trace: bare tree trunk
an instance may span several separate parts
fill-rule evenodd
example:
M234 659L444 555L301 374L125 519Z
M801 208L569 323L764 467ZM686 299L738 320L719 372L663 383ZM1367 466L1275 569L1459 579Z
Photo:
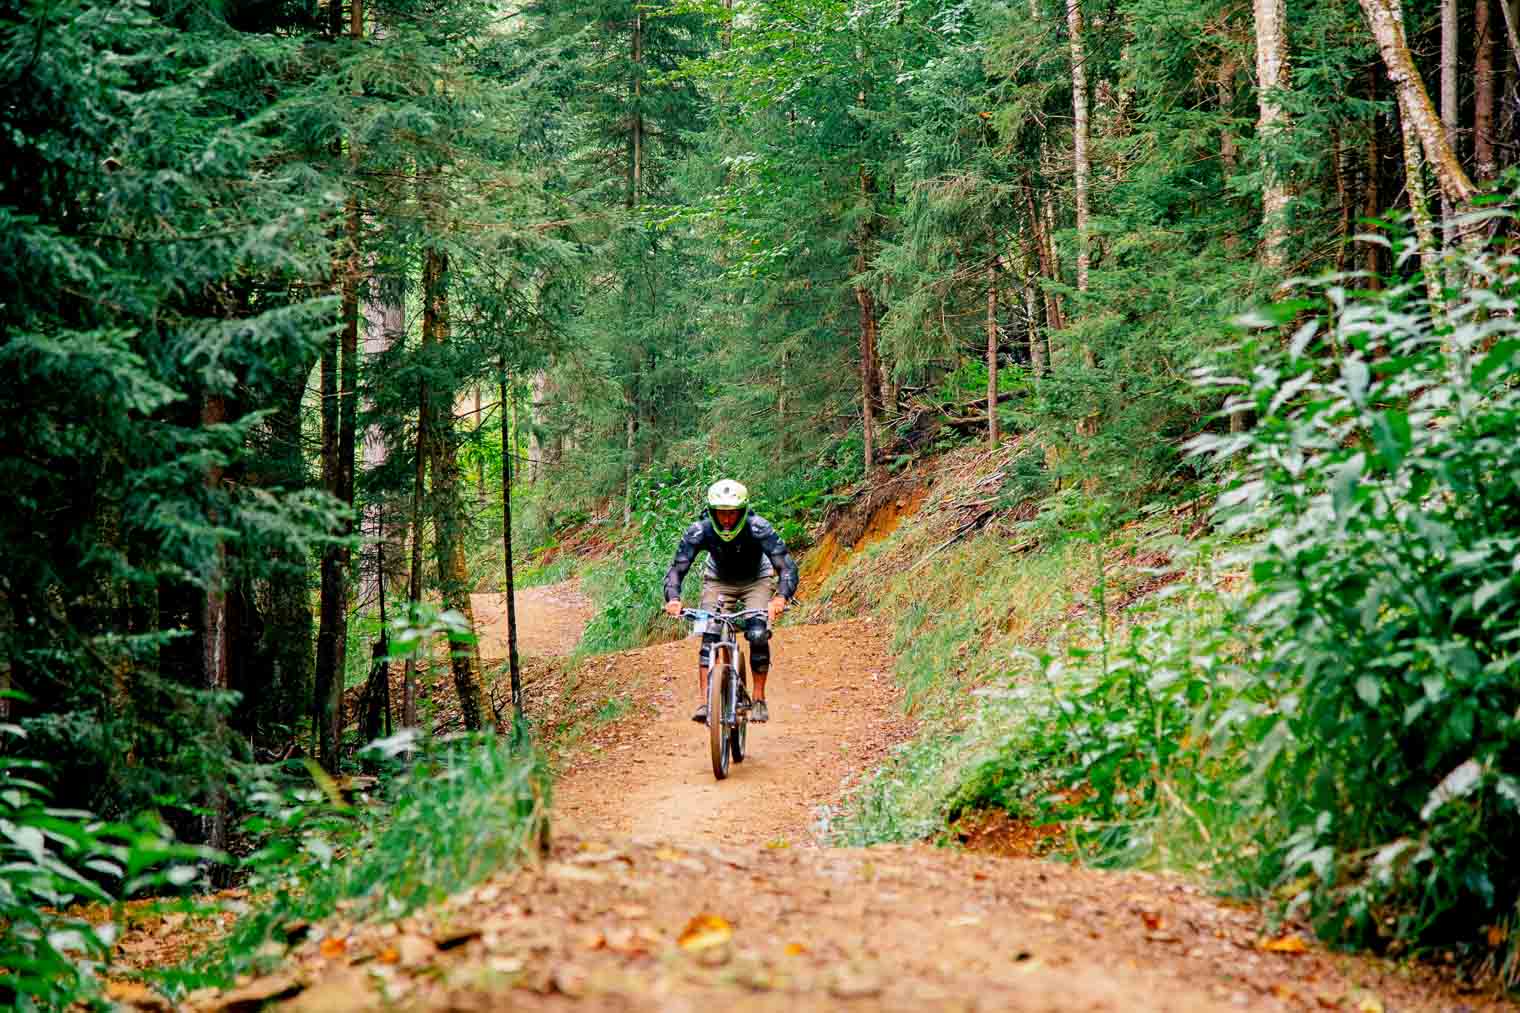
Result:
M1076 265L1078 290L1085 293L1089 288L1090 248L1089 221L1089 100L1081 4L1081 0L1065 0L1070 43L1074 122L1073 143L1077 245Z
M1040 322L1041 306L1039 295L1034 284L1025 284L1024 295L1031 371L1036 381L1047 372L1045 334Z
M988 375L987 400L989 443L995 447L1000 441L997 407L998 400L998 333L997 316L998 300L997 275L998 257L990 258L986 271L987 283L986 310L986 362Z
M1511 54L1517 68L1520 68L1520 35L1517 31L1515 15L1511 5L1511 0L1497 0L1501 10Z
M419 384L417 429L415 444L415 469L411 518L412 538L408 589L409 619L414 620L421 602L423 553L425 476L429 451L427 441L430 397L426 380L421 378ZM406 657L403 679L402 723L404 727L416 727L418 723L416 681L417 664L416 653L412 652Z
M1339 126L1332 128L1332 150L1334 177L1337 196L1337 204L1340 210L1337 232L1336 272L1344 271L1350 253L1352 220L1354 215L1353 198L1348 184L1346 168L1347 154Z
M313 722L319 761L329 771L336 771L343 669L346 641L346 600L341 549L329 546L323 550L320 567L319 621L313 707ZM341 498L339 451L339 422L340 404L337 335L324 346L321 361L321 407L322 479L324 489L335 498Z
M878 369L876 361L876 335L877 323L874 296L866 286L856 286L855 293L859 308L859 352L862 389L862 410L865 470L868 474L874 469L877 457L876 434L876 416L880 396L879 391Z
M1288 126L1288 117L1277 93L1287 88L1289 80L1285 8L1285 0L1254 0L1258 102L1258 136L1268 143L1268 152L1264 166L1263 209L1263 245L1259 263L1269 275L1280 275L1285 269L1287 230L1286 212L1290 199L1289 187L1276 167L1270 154L1271 142L1276 141Z
M1480 181L1490 181L1497 173L1494 139L1495 77L1495 42L1491 20L1490 0L1476 0L1474 16L1476 41L1475 58L1475 86L1473 132L1475 171Z
M1383 211L1380 186L1382 155L1379 123L1376 117L1372 122L1367 148L1365 169L1367 178L1362 209L1363 216L1370 219L1378 217ZM1371 242L1362 244L1363 265L1362 270L1366 272L1369 284L1377 285L1379 276L1379 246ZM1380 93L1378 73L1373 69L1369 74L1368 97L1370 101L1376 102Z
M229 684L229 656L231 641L228 620L226 546L219 538L214 553L213 572L207 575L206 587L201 604L202 688L216 692L225 691ZM201 828L202 843L217 849L225 849L227 842L227 796L224 784L211 785ZM227 404L223 397L207 397L202 407L202 424L206 426L227 423ZM206 481L208 489L215 490L222 485L222 467L214 466L208 469ZM223 720L217 717L215 734L221 737L226 733Z
M529 465L528 482L535 483L542 478L545 449L539 436L540 410L546 400L548 387L548 373L544 370L538 370L534 375L531 385L531 401L529 407Z
M630 207L639 207L641 200L644 127L641 108L642 90L643 24L641 8L635 7L632 41L632 58L635 68L635 75L633 84L632 149Z
M1455 152L1457 148L1457 133L1459 125L1458 94L1458 13L1456 0L1441 0L1441 52L1440 75L1441 115L1445 142ZM1457 243L1456 228L1453 222L1453 206L1449 195L1443 191L1441 197L1443 249L1449 249ZM1452 275L1446 281L1454 287L1457 279Z
M502 437L503 472L502 477L503 517L504 585L508 630L509 666L511 694L515 722L523 719L523 706L517 632L517 621L515 603L515 580L512 539L512 449L509 442L507 428L504 423ZM508 397L508 386L506 365L504 360L499 364L501 404L505 407Z
M636 413L636 406L630 406L625 422L625 496L623 514L623 522L625 526L632 522L632 486L635 468Z
M1443 193L1460 209L1468 206L1477 192L1448 141L1445 130L1436 112L1408 47L1403 24L1400 0L1358 0L1375 38L1388 75L1396 90L1401 111L1408 120L1426 161L1434 172Z
M1051 246L1047 241L1041 212L1035 201L1031 184L1026 180L1024 188L1027 215L1031 241L1035 251L1039 275L1048 279L1056 279L1057 269L1053 259ZM1059 302L1051 292L1040 285L1040 291L1045 311L1047 333L1061 329L1064 325Z
M869 475L875 466L879 450L877 443L877 419L881 406L881 374L877 355L878 312L873 292L864 284L856 284L855 294L859 309L859 350L862 397L863 448L865 471ZM856 274L863 275L870 265L870 251L874 238L874 224L870 216L874 210L875 181L863 168L860 173L861 195L867 209L867 215L857 238ZM865 94L862 90L856 97L861 108L865 106Z
M1233 56L1226 56L1220 63L1217 74L1216 83L1218 100L1221 111L1228 117L1232 112L1235 102L1235 80L1238 69L1238 64ZM1238 173L1239 148L1237 139L1230 124L1227 121L1221 130L1220 143L1220 158L1224 174L1227 178Z
M1422 270L1428 297L1434 309L1442 304L1440 253L1436 242L1434 225L1431 217L1424 178L1424 169L1419 140L1406 104L1401 101L1401 124L1406 172L1406 183L1411 213L1421 254Z
M457 449L451 425L452 401L435 393L430 405L429 442L432 453L432 496L435 527L434 551L441 600L444 608L461 613L472 631L475 626L464 550L465 518L460 493ZM424 255L423 286L424 292L423 341L425 346L445 346L450 336L448 289L449 260L446 253L431 246ZM472 731L484 727L478 644L450 648L450 666L465 728Z

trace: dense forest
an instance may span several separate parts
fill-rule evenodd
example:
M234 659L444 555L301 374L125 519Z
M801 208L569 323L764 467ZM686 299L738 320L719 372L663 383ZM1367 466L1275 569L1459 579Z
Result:
M0 920L7 922L0 990L41 1008L89 993L88 959L59 939L41 906L231 877L227 849L269 857L271 766L309 756L317 779L359 771L362 745L402 729L483 734L481 770L527 806L539 791L514 702L472 644L472 590L495 590L567 530L593 526L639 561L608 594L587 638L607 649L641 642L658 607L658 568L709 479L740 475L794 548L803 548L832 508L939 451L981 442L1022 446L1007 504L1049 497L1046 534L1216 494L1259 513L1217 523L1223 537L1273 546L1250 572L1263 591L1300 588L1253 611L1278 675L1254 685L1259 699L1307 692L1315 728L1368 765L1272 754L1285 784L1319 784L1326 806L1420 809L1432 787L1482 800L1388 895L1331 883L1313 905L1371 926L1349 938L1467 938L1479 924L1515 931L1517 810L1514 531L1514 279L1507 201L1520 151L1520 14L1508 0L816 0L535 0L224 0L60 0L8 6L0 21L0 392L0 482L11 497L0 524L0 833ZM1270 861L1280 882L1329 861L1311 811ZM362 766L456 762L413 739ZM419 711L416 685L445 671L458 708ZM1369 817L1336 847L1414 840ZM1339 689L1316 684L1384 621ZM1485 857L1454 871L1430 857L1458 842ZM453 638L446 665L423 665L421 644ZM402 699L390 699L390 665L404 667Z

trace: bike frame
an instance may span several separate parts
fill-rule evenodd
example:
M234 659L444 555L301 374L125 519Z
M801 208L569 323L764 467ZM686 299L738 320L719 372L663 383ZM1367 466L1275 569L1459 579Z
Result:
M708 675L708 726L714 775L719 780L727 778L730 760L741 763L744 758L747 733L747 708L740 703L747 687L744 675L747 666L738 641L737 628L743 621L768 614L763 610L753 609L730 613L685 608L681 615L694 623L703 622L702 634L707 632L706 623L717 622L719 639L710 647Z

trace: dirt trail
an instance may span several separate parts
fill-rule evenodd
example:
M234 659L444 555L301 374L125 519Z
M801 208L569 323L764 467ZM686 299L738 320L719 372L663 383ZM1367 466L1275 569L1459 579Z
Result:
M289 1010L787 1010L1215 1010L1474 1011L1518 1008L1490 995L1465 994L1423 969L1325 952L1292 927L1270 927L1260 911L1220 900L1178 877L1098 871L915 846L850 850L821 847L811 829L819 811L908 732L884 647L887 631L865 620L780 630L771 691L772 721L751 731L752 755L721 784L713 780L702 729L688 720L696 702L693 640L593 660L577 670L575 694L584 700L625 701L583 734L558 771L552 853L542 862L501 874L449 902L394 923L328 926L312 934L277 976L247 984L243 994L286 997ZM583 603L573 588L559 585L524 592L519 620L526 651L570 651L579 630L572 620ZM485 655L499 654L500 609L477 595ZM191 1008L232 1009L227 994Z
M819 806L835 801L848 777L864 768L909 732L882 644L883 632L866 620L778 631L773 642L775 665L768 688L771 722L750 727L748 757L721 783L713 778L705 728L689 720L699 701L696 677L696 640L689 639L593 662L591 675L632 695L638 714L595 739L563 769L556 787L556 822L567 830L626 834L639 839L659 838L686 842L781 845L807 840Z
M516 596L516 613L520 652L527 656L550 657L568 655L573 651L593 610L590 601L580 590L577 581L563 582L520 589ZM478 593L471 596L482 654L485 659L505 658L507 646L507 618L504 594Z

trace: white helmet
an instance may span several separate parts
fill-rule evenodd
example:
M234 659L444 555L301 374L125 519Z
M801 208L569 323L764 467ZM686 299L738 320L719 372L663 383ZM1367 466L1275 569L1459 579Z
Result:
M747 488L740 483L731 479L723 479L713 484L707 491L708 514L719 537L726 541L734 539L743 528L748 518L749 497ZM737 511L737 517L726 525L719 521L717 514L720 511Z

